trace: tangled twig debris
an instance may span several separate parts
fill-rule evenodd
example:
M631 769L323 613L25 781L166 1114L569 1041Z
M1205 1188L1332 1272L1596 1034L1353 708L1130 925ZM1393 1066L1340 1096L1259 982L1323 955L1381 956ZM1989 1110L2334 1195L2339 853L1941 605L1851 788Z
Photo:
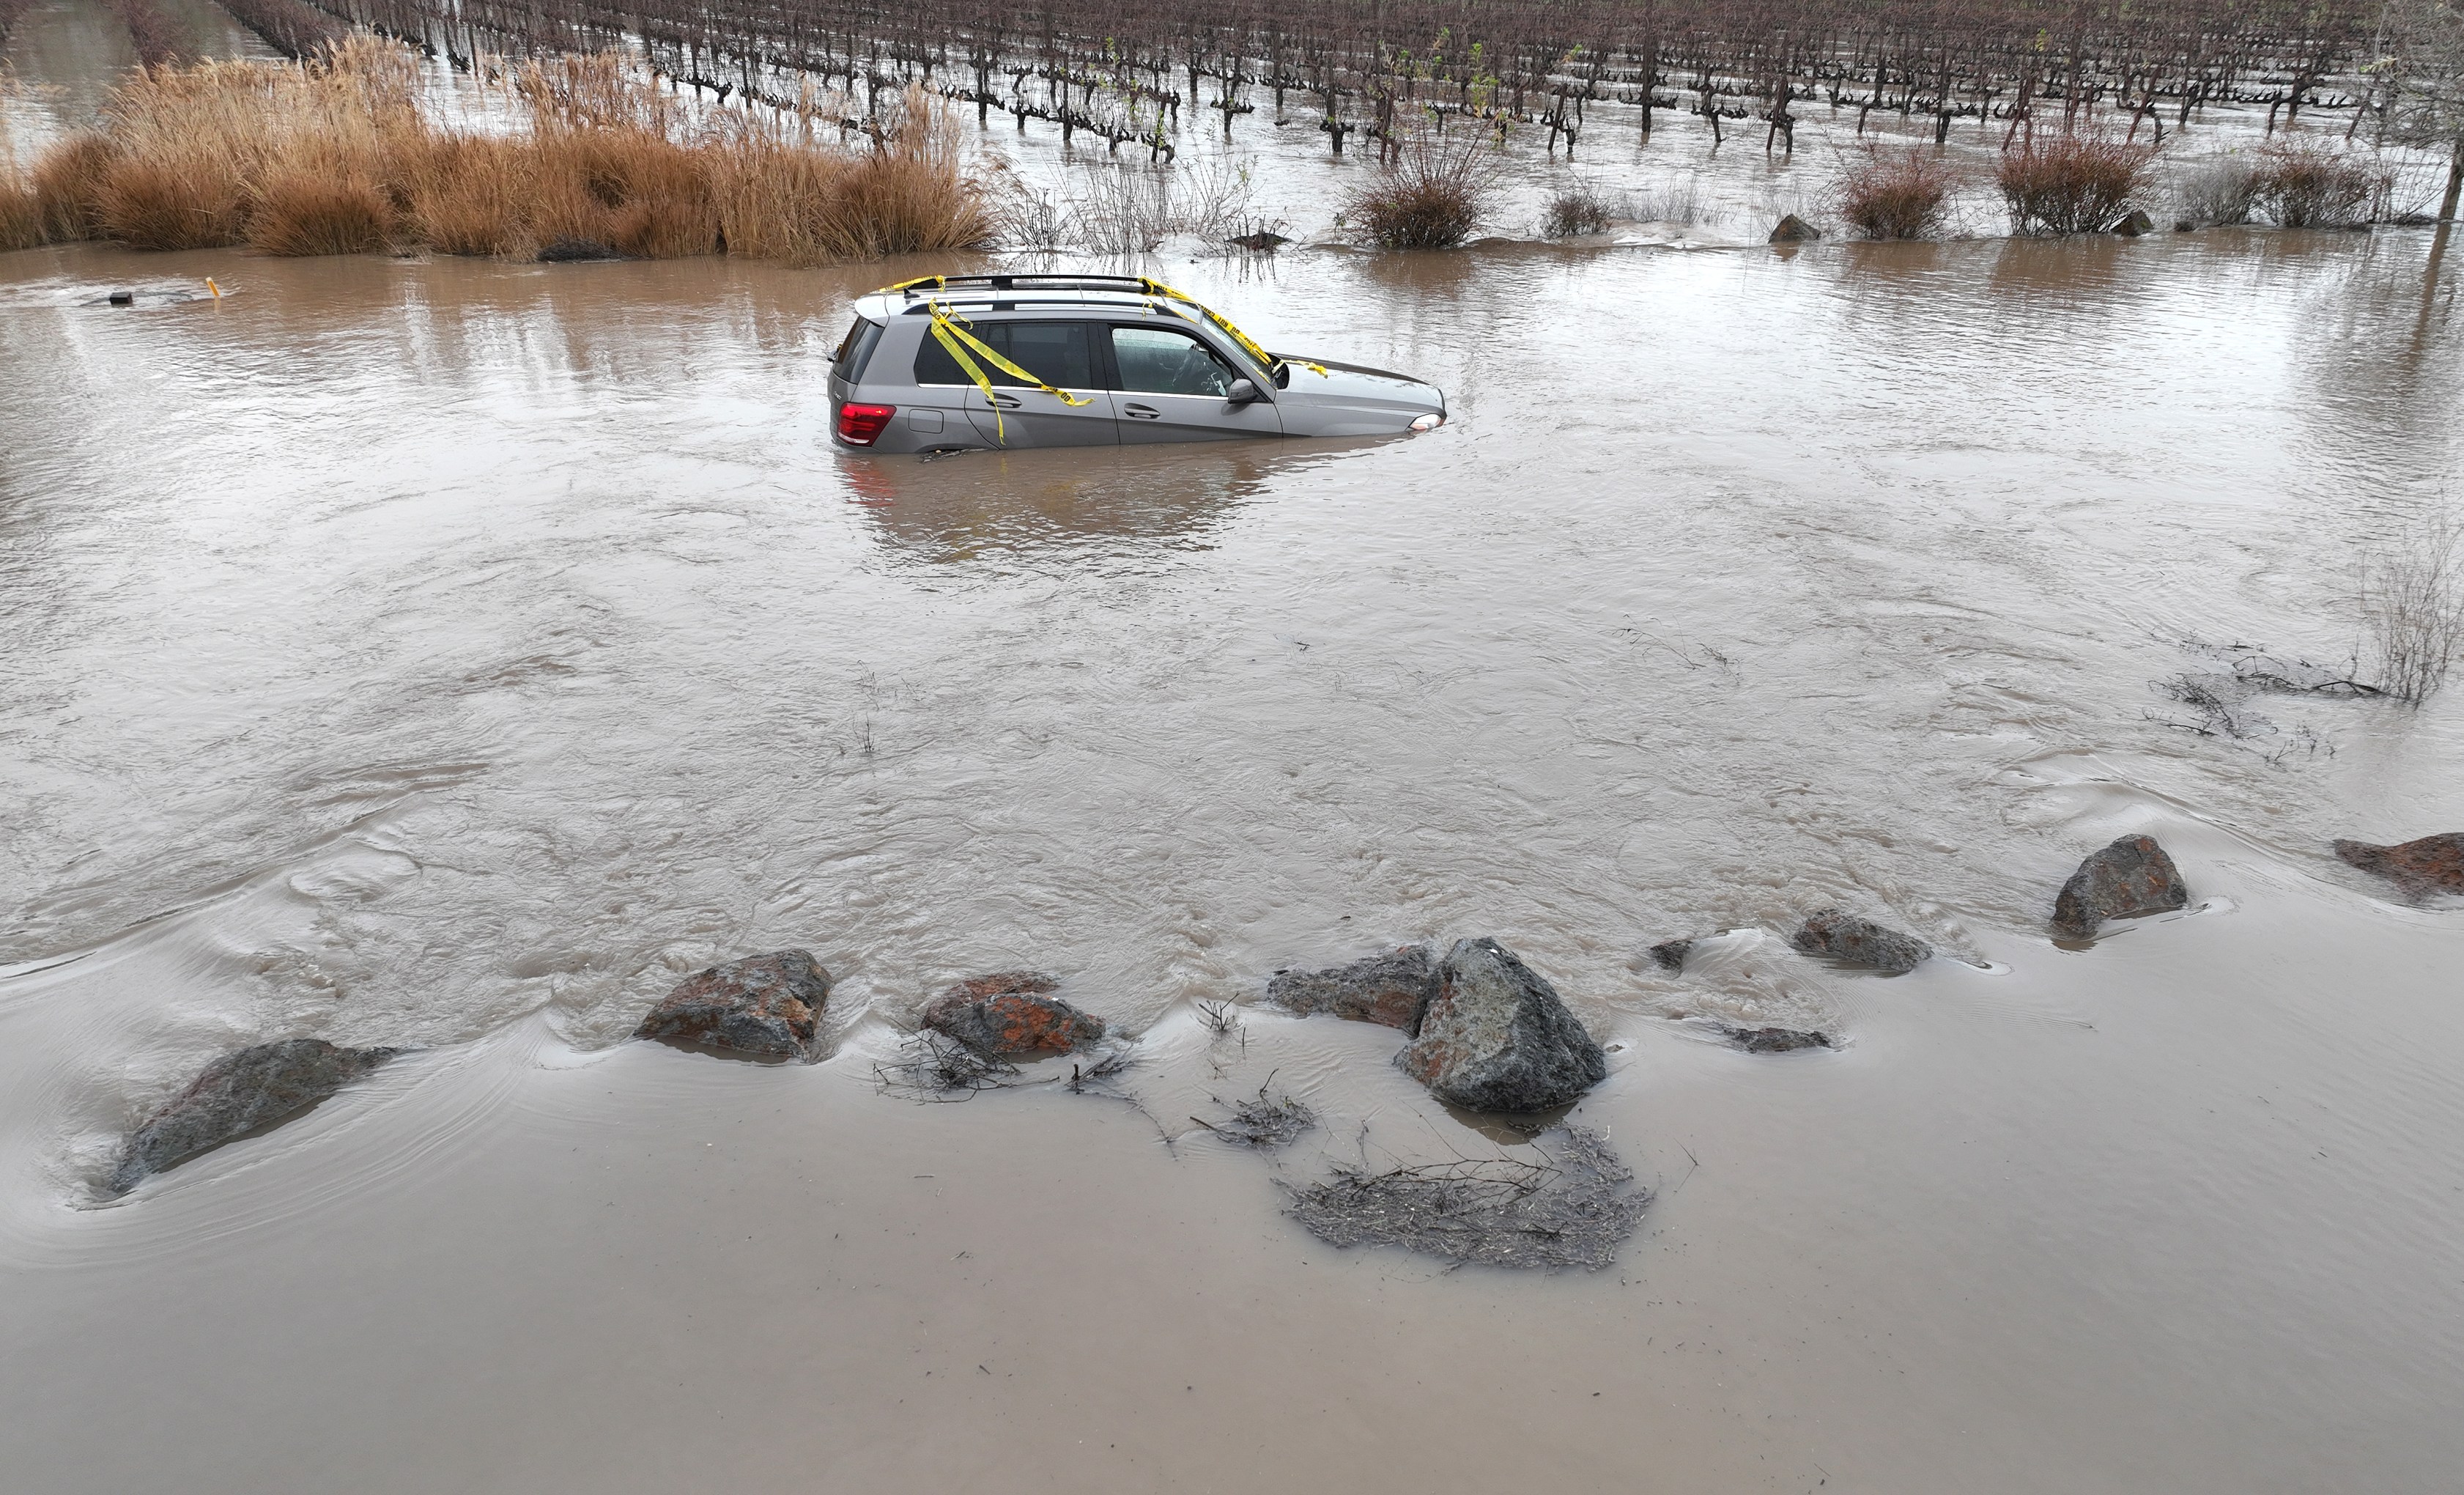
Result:
M1652 1196L1647 1189L1626 1189L1633 1176L1595 1132L1569 1125L1541 1134L1541 1161L1503 1157L1407 1166L1375 1174L1342 1167L1322 1183L1288 1188L1288 1214L1320 1239L1337 1246L1392 1244L1462 1263L1546 1269L1605 1267L1639 1222Z
M1315 1113L1308 1105L1287 1094L1268 1094L1272 1076L1261 1086L1255 1098L1228 1105L1231 1119L1214 1123L1193 1115L1190 1120L1221 1137L1254 1147L1270 1150L1288 1144L1315 1124ZM1218 1097L1217 1105L1226 1105Z
M928 1029L915 1033L902 1043L894 1058L872 1066L878 1088L923 1102L964 1101L979 1092L1023 1083L1019 1066L983 1053L939 1032Z

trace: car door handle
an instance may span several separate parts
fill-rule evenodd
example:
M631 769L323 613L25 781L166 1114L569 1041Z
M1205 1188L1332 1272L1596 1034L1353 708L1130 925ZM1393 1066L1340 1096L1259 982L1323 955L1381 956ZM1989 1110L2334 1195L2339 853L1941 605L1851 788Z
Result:
M1005 409L1021 408L1022 402L1018 397L1000 393L994 393L988 396L990 402L993 406Z
M1133 403L1123 406L1124 413L1131 418L1145 420L1160 419L1160 412L1153 407Z

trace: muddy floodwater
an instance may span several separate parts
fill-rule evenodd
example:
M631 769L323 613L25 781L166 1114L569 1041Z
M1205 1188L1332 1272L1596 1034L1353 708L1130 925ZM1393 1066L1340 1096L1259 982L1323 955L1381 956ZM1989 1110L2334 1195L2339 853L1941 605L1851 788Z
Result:
M2333 666L2356 648L2355 572L2458 492L2464 321L2425 233L2215 232L2131 241L1218 259L1154 265L1277 348L1415 372L1447 390L1450 423L1412 439L866 459L830 449L824 375L850 295L938 265L805 272L723 261L575 266L35 250L0 260L0 1484L25 1490L1398 1490L2432 1492L2464 1466L2464 912L2407 903L2327 850L2464 827L2464 689L2428 705L2268 694L2223 730L2158 685L2253 647ZM1441 1107L1391 1065L1398 1034L1265 1007L1270 972L1481 934L1511 945L1609 1047L1610 1077L1575 1108L1656 1196L1612 1268L1539 1275L1320 1243L1286 1216L1287 1194L1348 1166L1525 1154L1530 1143ZM1031 967L1131 1037L1129 1068L1081 1094L1046 1081L926 1105L878 1085L925 1000L959 977ZM295 1035L417 1049L306 1115L107 1198L99 1186L125 1132L221 1051ZM715 958L808 947L835 976L821 1063L761 1066L624 1039L664 992ZM2051 897L2086 850L2145 830L2180 861L2190 905L2069 949L2046 936ZM1831 970L1786 947L1797 918L1834 904L1923 935L1940 957L1891 979ZM1270 1086L1314 1108L1315 1130L1262 1156L1193 1122ZM1821 1028L1837 1048L1741 1053L1721 1024ZM1718 934L1671 973L1648 946Z

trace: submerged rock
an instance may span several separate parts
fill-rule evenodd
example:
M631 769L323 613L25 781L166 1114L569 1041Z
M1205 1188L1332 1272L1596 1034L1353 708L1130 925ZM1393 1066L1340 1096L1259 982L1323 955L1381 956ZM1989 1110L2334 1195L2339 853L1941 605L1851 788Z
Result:
M2086 857L2057 895L2051 923L2057 934L2082 939L2092 936L2104 921L2181 909L2189 902L2186 885L2169 856L2151 836L2124 836Z
M1457 941L1440 968L1438 989L1422 1015L1417 1039L1397 1055L1397 1064L1444 1101L1477 1111L1532 1111L1571 1103L1606 1076L1606 1056L1548 982L1494 939L1483 937Z
M2115 227L2113 232L2125 236L2142 236L2154 231L2156 225L2148 213L2140 209L2132 209Z
M1058 987L1054 978L1031 971L984 975L957 983L927 1006L923 1016L924 1026L956 1040L979 1054L1004 1060L1060 1055L1103 1038L1105 1022L1047 994Z
M1329 1013L1347 1020L1373 1022L1417 1034L1424 1010L1438 989L1438 970L1431 948L1424 945L1413 945L1331 969L1309 972L1280 970L1267 981L1267 1000L1301 1016Z
M1768 242L1774 244L1790 244L1818 240L1821 236L1819 231L1796 214L1791 213L1783 217L1770 235Z
M1681 972L1685 959L1696 942L1692 937L1667 940L1651 946L1648 953L1656 963L1662 969L1672 972Z
M1809 916L1792 937L1793 946L1801 953L1889 974L1905 974L1931 956L1930 945L1916 937L1834 909L1824 909Z
M311 1038L261 1044L225 1055L211 1062L181 1095L153 1114L129 1139L104 1188L114 1196L125 1194L144 1178L269 1123L308 1109L403 1050L392 1048L347 1048Z
M2387 878L2415 896L2435 892L2464 893L2464 831L2431 835L2402 844L2383 846L2348 840L2334 841L2335 854L2355 868Z
M1731 1045L1749 1052L1759 1053L1790 1052L1811 1047L1834 1047L1829 1036L1817 1031L1807 1031L1772 1026L1759 1027L1726 1027L1722 1029Z
M809 1059L832 980L808 951L788 949L708 968L675 987L639 1025L635 1036L676 1044L706 1045L763 1056Z

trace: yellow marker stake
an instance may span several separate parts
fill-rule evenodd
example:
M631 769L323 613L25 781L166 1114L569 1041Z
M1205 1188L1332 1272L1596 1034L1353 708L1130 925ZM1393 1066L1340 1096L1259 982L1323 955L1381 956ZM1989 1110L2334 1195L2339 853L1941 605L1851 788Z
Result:
M213 278L206 277L205 284L215 299L219 300L223 294Z

